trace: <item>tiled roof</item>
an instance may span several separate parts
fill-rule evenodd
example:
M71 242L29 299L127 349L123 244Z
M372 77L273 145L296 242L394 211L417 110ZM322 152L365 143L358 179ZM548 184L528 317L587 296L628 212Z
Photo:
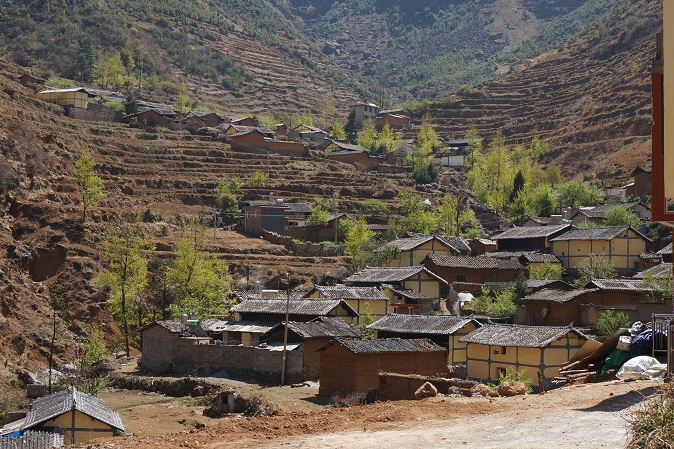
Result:
M573 227L566 232L550 240L552 242L558 241L581 240L611 240L626 230L630 229L646 240L651 241L647 237L632 228L628 226L612 226L608 227L582 228Z
M280 203L275 201L261 200L251 200L243 203L248 206L269 206L286 207L288 211L298 213L303 213L312 214L313 208L310 204L302 202L284 202Z
M384 231L388 230L388 225L386 224L367 224L367 228L368 230L379 231Z
M39 425L51 419L71 411L73 406L82 413L122 431L125 430L120 414L106 407L104 401L95 397L81 392L73 387L70 387L65 390L34 400L24 422L23 429L31 428Z
M520 258L529 263L542 263L546 262L557 263L562 263L555 255L537 252L524 253Z
M207 319L200 322L201 327L207 332L222 332L226 331L233 332L240 332L261 333L266 332L271 329L275 325L268 322L256 321L226 321L214 319Z
M656 265L633 276L634 279L643 279L647 274L654 277L667 276L672 276L673 264L671 263L661 263Z
M347 278L344 282L351 283L371 283L376 284L385 283L400 282L420 273L424 272L445 284L448 283L422 266L411 266L409 267L367 267Z
M355 144L351 144L346 142L334 141L330 141L326 146L330 144L330 143L334 143L336 145L342 150L347 150L347 152L361 152L368 151L363 147L362 146Z
M556 283L560 283L565 284L571 286L563 281L555 279L526 279L526 285L528 288L539 289L551 284Z
M586 293L590 293L599 290L597 289L577 289L565 291L564 290L546 289L542 289L521 299L524 301L546 301L564 303L585 295Z
M358 314L347 304L341 300L315 299L291 299L289 302L289 313L293 315L310 315L319 316L328 314L341 305L351 312L354 316ZM241 313L258 313L280 315L284 315L286 310L286 300L282 299L249 299L231 308L230 311Z
M530 250L520 250L514 251L502 250L497 251L492 251L488 252L476 257L487 257L495 259L517 259L523 255L527 254L531 252Z
M258 127L252 126L240 125L229 123L221 125L225 131L231 127L235 129L239 135L247 134L254 131L258 131L265 135L275 135L274 131L269 128L265 127Z
M579 208L578 213L586 216L590 218L606 218L606 212L610 209L617 206L622 206L627 210L640 203L637 201L635 202L624 203L616 204L610 204L602 205L591 207L583 207Z
M444 242L453 248L457 250L458 253L470 253L471 249L467 242L461 237L457 236L444 236L438 235L437 237L439 240Z
M318 291L322 296L328 299L342 299L365 300L387 300L388 298L375 287L360 287L348 286L341 284L334 286L315 286L314 290Z
M391 241L389 244L397 246L401 251L408 251L413 249L429 241L433 240L433 236L419 236L421 237L407 238L402 238Z
M455 256L433 255L433 254L428 255L428 259L438 266L443 267L475 269L508 270L522 270L525 268L516 260L508 260L494 259L487 257Z
M414 290L398 288L392 285L382 284L381 288L388 288L397 294L405 298L417 300L435 299Z
M479 327L479 322L474 320L472 316L449 316L443 315L435 316L396 314L390 314L381 318L368 326L368 329L409 334L426 334L451 335L473 320Z
M673 248L673 244L670 242L668 245L656 252L658 253L655 254L662 255L670 255L673 253L672 248Z
M317 349L322 350L333 344L338 342L346 348L355 353L403 353L444 351L444 349L427 339L405 339L395 338L366 340L350 338L338 338Z
M628 291L637 292L652 291L654 287L646 285L643 280L631 278L633 279L594 279L587 284L586 287L595 287L601 290L612 291Z
M527 227L513 227L493 237L494 240L517 239L537 238L548 237L554 234L562 231L570 227L569 223L560 225L541 226Z
M362 333L355 325L347 323L342 319L337 317L319 317L308 322L300 322L288 321L288 328L296 334L303 338L330 337L341 337L362 338ZM283 322L273 327L275 329L285 326Z
M329 153L326 157L336 156L347 155L365 153L369 152L368 151L364 149L338 149L340 150L335 150Z
M154 323L166 329L172 333L181 333L187 330L186 326L179 321L171 320L165 321L155 321Z
M278 290L272 295L265 293L258 293L252 290L235 290L235 294L240 302L250 299L258 299L263 300L276 299L283 300L287 299L288 293L286 290ZM289 295L291 299L300 299L304 297L309 290L291 290Z
M489 324L481 327L460 339L461 342L510 347L545 347L554 341L570 332L574 333L583 339L587 339L587 337L579 331L570 327L538 326L508 325L510 324Z

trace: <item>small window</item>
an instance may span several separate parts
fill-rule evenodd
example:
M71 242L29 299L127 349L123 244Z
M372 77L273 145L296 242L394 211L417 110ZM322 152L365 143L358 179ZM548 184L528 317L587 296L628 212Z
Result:
M497 374L499 379L506 376L506 369L504 368L497 368Z
M506 348L505 346L501 348L501 354L504 355L506 354L507 348L507 346Z

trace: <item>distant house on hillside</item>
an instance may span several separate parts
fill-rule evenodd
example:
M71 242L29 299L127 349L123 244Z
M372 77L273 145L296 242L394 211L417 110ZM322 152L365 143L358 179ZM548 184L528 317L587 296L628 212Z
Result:
M651 221L651 208L645 204L639 201L634 202L602 205L589 207L580 207L570 218L573 225L580 226L588 223L592 223L600 225L603 224L606 217L606 213L611 209L615 207L622 207L629 211L633 212L635 215L645 222Z
M497 249L500 251L505 250L509 251L514 250L546 250L550 247L549 240L561 234L570 228L570 224L562 224L560 225L552 225L537 227L513 227L491 238L497 242Z
M81 108L82 109L87 109L89 96L85 88L58 89L45 89L37 92L36 95L38 99L44 101L56 104L61 106Z
M380 287L384 284L392 285L404 289L412 290L435 299L435 309L439 309L439 299L445 297L449 290L448 282L446 281L422 266L415 266L411 267L367 267L345 279L345 284L357 286L371 286Z
M360 315L367 312L376 320L387 314L388 297L375 287L362 287L348 286L340 284L334 286L316 286L303 297L308 298L335 300L338 299L344 301ZM355 324L359 324L359 319L357 319Z
M244 202L243 206L244 222L244 233L247 235L252 235L256 236L261 234L263 230L271 231L283 235L287 234L287 229L291 226L297 226L304 223L311 214L313 210L312 206L307 203L298 203L286 202L281 199L272 199L270 200L253 200Z
M276 138L275 132L268 128L264 127L260 127L234 124L230 123L224 123L220 126L226 136L231 136L233 135L246 133L251 131L256 130L260 132L267 138L272 139Z
M296 139L307 140L316 143L319 147L323 147L328 141L328 133L319 128L302 124L297 126L287 133L287 137L290 139Z
M407 129L413 127L411 120L412 114L410 110L403 107L402 109L380 110L374 120L374 124L377 129L381 129L387 124L394 129Z
M456 282L480 284L484 284L487 282L511 282L515 281L518 275L526 272L525 267L516 260L497 260L481 256L474 257L470 256L436 255L430 253L423 261L423 265L429 270L448 282L452 283Z
M267 137L263 132L258 129L251 130L229 135L230 146L234 150L250 151L251 150L260 150L264 152L295 155L302 155L307 148L303 143L299 142L277 140Z
M355 323L359 317L358 313L343 300L338 300L320 299L292 299L288 302L284 299L248 299L231 308L230 312L235 314L236 321L258 321L278 323L285 321L286 307L288 305L289 319L293 321L306 322L319 317L338 317L349 323Z
M394 267L399 266L414 266L422 263L428 255L460 255L461 251L453 246L446 240L437 236L431 235L415 235L412 237L401 238L388 242L388 244L397 247L400 251L399 257L389 262L388 266Z
M380 112L380 108L376 104L370 103L359 103L351 106L351 111L355 113L355 121L358 126L362 126L364 121L368 118L374 120Z
M24 86L35 86L47 84L47 80L33 75L28 73L24 73L16 79Z
M631 173L635 181L625 186L624 185L626 197L639 197L642 201L646 201L647 197L651 194L652 189L651 182L651 173L652 171L650 167L644 167L638 166Z

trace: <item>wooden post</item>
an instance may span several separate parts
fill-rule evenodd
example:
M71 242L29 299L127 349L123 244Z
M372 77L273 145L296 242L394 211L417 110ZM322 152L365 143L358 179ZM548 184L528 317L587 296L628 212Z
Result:
M537 373L539 387L540 391L539 394L543 395L544 394L546 393L542 374L540 370L539 369Z
M287 275L287 294L286 309L285 318L284 335L284 339L282 355L281 380L281 385L285 384L286 359L287 353L288 326L289 316L290 287L290 282L289 273Z

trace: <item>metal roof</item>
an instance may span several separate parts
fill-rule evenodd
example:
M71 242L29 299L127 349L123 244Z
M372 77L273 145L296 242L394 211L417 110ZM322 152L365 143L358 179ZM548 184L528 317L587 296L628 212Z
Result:
M479 327L481 325L471 316L450 316L444 315L434 316L418 315L396 314L390 314L381 318L367 327L370 329L391 332L410 334L425 334L450 335L461 329L468 323L473 322Z
M326 315L342 305L353 317L358 315L347 303L342 300L316 299L291 299L288 304L290 315L313 315L317 316ZM285 315L286 307L286 299L248 299L230 309L231 312L246 313L255 313L279 315Z
M396 282L400 282L420 273L424 272L441 282L447 285L447 282L428 270L422 266L412 266L408 267L367 267L344 280L348 283L371 283L375 284Z
M540 226L530 227L513 227L491 238L494 240L519 239L536 238L549 237L554 234L565 230L566 229L572 226L568 224L563 224L559 225Z
M226 321L214 319L207 319L200 323L203 329L208 332L239 332L260 333L264 333L271 329L275 325L268 322L258 321Z
M589 207L583 207L579 208L577 212L573 216L580 214L587 216L589 218L597 218L602 219L606 217L606 212L610 209L614 207L623 207L628 210L637 205L641 203L638 201L625 203L601 205Z
M496 346L517 347L544 347L556 340L564 336L570 332L574 333L582 339L587 339L587 337L579 331L571 327L543 326L532 326L501 324L487 324L465 336L460 339L461 342L481 344Z
M369 300L388 300L388 297L382 293L375 287L362 287L348 286L341 284L334 286L315 286L311 293L310 291L305 297L309 297L313 291L318 291L325 299L338 299Z
M436 265L440 267L475 269L506 270L524 270L524 266L520 264L518 260L511 260L493 259L488 257L456 256L435 255L431 254L426 257Z
M565 303L592 292L598 291L598 289L582 289L566 290L546 289L545 288L524 297L521 301L545 301L561 303Z
M86 415L91 417L121 431L125 430L121 417L118 412L112 410L106 407L104 401L95 397L81 392L73 387L70 387L65 390L34 400L24 422L23 429L28 429L41 424L49 420L75 409Z
M327 344L317 349L319 351L324 350L333 344L338 343L354 353L404 353L445 351L445 349L427 339L405 339L395 338L366 340L350 338L337 338Z

